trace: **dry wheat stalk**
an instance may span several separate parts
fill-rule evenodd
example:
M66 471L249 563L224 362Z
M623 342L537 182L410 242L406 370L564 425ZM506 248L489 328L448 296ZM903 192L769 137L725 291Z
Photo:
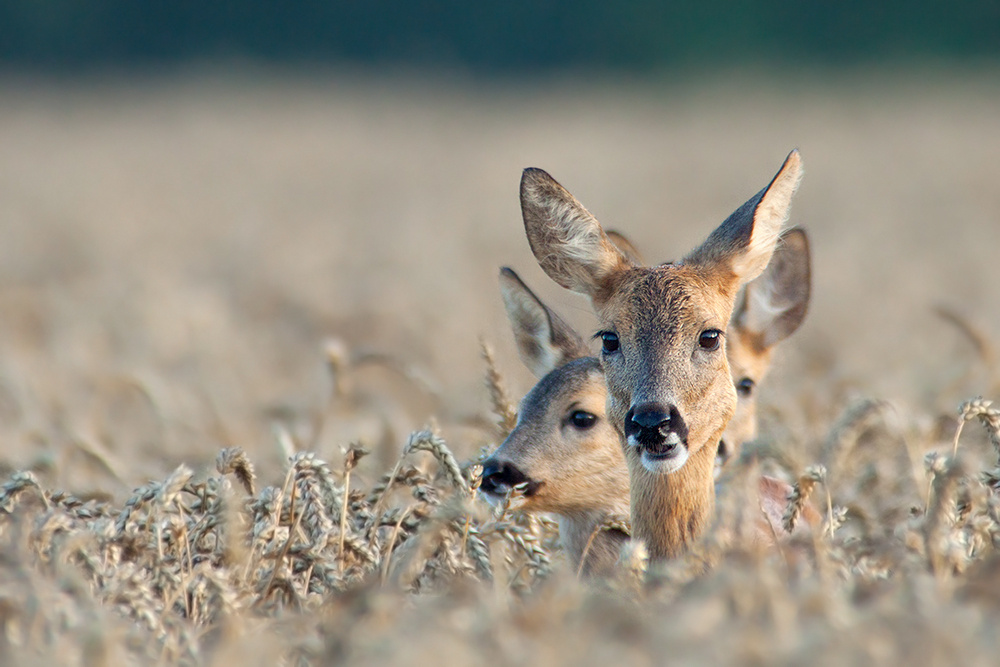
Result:
M616 530L626 535L631 535L630 518L625 516L614 514L610 514L603 519L594 529L590 535L581 553L580 563L575 576L580 579L582 575L586 561L595 539L600 532L612 530Z
M788 497L788 505L783 516L782 524L786 532L792 533L804 508L817 484L826 482L826 468L821 465L808 466L803 473L796 481L791 492Z
M480 343L482 357L487 366L486 383L490 395L493 411L498 420L497 424L498 434L501 440L505 439L515 427L517 422L517 411L504 385L503 379L497 367L491 346L481 336Z
M404 449L404 455L417 451L423 451L431 453L441 466L443 472L454 488L466 496L470 495L469 486L456 459L447 446L444 440L429 430L422 430L411 434Z
M964 476L964 467L958 459L945 459L943 463L938 459L934 459L935 474L933 480L933 491L932 502L928 507L924 523L924 538L927 558L932 570L940 575L945 572L944 564L951 560L948 553L952 545L949 533L958 521L958 513L956 503L960 483Z
M246 490L247 494L251 496L255 495L254 484L256 477L253 465L241 447L231 447L221 450L216 459L216 469L221 475L234 474Z
M966 422L978 417L986 430L998 457L998 466L1000 466L1000 410L991 407L992 401L977 397L962 404L959 409L959 422L954 436L952 457L957 455L959 439Z

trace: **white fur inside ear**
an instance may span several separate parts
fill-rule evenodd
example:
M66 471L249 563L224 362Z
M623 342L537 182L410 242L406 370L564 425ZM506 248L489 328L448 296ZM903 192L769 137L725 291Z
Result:
M791 200L801 180L802 173L801 160L798 151L793 151L788 157L755 209L753 228L749 245L746 251L733 262L733 271L743 284L754 279L764 271L768 264L780 237L783 227L789 216Z
M518 283L510 280L501 283L501 291L507 313L515 338L521 359L536 377L540 378L561 364L563 360L561 352L552 345L552 332L548 315L544 307L534 296Z
M769 273L764 273L747 287L746 304L740 318L740 326L748 331L759 333L765 332L774 322L795 305L791 300L781 299L774 284L774 277Z
M549 201L549 207L551 223L561 244L555 252L560 254L562 262L575 262L589 267L589 273L595 278L602 277L616 266L614 254L608 252L607 245L602 229L596 219L585 210L565 201Z

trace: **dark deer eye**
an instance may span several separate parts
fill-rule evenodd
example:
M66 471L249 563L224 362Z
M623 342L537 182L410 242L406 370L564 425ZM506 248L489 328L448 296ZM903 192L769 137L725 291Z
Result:
M581 410L575 410L570 416L571 423L576 427L580 429L587 429L593 426L596 422L597 418L594 414Z
M698 341L701 348L709 351L716 350L720 345L722 331L711 329L701 333Z
M752 379L745 377L737 382L736 387L738 394L742 397L749 397L752 393L755 383Z
M618 350L620 345L618 335L612 332L603 332L601 335L603 350L606 353L612 353Z

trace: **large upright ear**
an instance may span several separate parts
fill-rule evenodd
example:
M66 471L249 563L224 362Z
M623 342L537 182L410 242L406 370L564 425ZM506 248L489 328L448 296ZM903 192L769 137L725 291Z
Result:
M631 264L642 267L645 263L641 254L631 241L621 233L615 230L607 230L605 233L610 241L624 254Z
M747 339L755 341L762 350L769 349L784 340L798 329L805 317L810 299L811 283L811 264L808 238L804 230L794 227L783 234L767 268L760 276L748 284L732 318L733 325L748 334Z
M546 274L563 287L593 297L598 295L611 276L632 266L628 258L610 241L598 222L571 194L543 170L530 168L523 171L520 188L521 207L527 237L533 253Z
M683 263L706 266L729 272L737 288L760 275L767 266L778 241L783 226L788 217L791 199L799 184L802 172L800 155L797 150L793 150L769 185L739 208L709 236L705 242L686 257Z
M511 268L503 267L500 272L500 287L508 317L512 327L521 360L538 379L574 359L589 356L589 350L580 335L566 322L542 303Z

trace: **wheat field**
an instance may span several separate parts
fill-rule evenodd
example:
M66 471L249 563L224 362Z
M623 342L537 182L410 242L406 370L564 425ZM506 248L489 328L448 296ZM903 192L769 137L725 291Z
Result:
M545 81L492 84L350 74L214 73L150 80L4 81L0 105L0 665L637 664L995 665L1000 619L1000 415L988 400L1000 398L1000 168L1000 87L995 70L843 76L727 77L703 81ZM806 171L791 217L811 235L814 295L805 324L785 345L761 393L761 436L728 474L719 502L719 527L685 559L651 568L633 551L612 581L580 582L558 551L552 520L520 514L516 498L495 512L476 497L478 458L503 440L497 417L530 388L533 379L518 361L497 288L497 268L508 264L582 332L597 324L584 299L559 290L538 268L525 240L516 192L521 168L535 165L551 172L606 225L625 232L654 262L678 258L764 185L793 146L801 149ZM723 537L746 509L743 483L762 468L796 482L827 519L822 530L762 553ZM480 339L493 351L492 375L509 398L492 400Z

